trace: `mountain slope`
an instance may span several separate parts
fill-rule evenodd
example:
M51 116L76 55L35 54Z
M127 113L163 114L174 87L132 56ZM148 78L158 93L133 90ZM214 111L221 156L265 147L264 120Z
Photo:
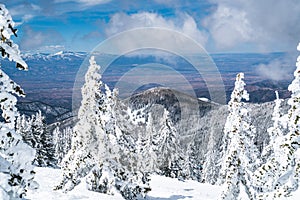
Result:
M175 124L177 130L180 136L180 142L184 151L185 151L192 141L198 150L196 158L202 163L211 158L216 161L220 159L220 148L222 144L223 130L228 113L227 109L227 105L221 105L207 101L203 101L171 89L159 87L150 89L124 100L120 100L117 106L117 120L120 128L124 133L133 135L134 137L146 131L146 126L144 122L140 123L136 123L136 121L147 121L150 112L153 118L153 126L154 130L159 131L163 123L161 119L165 108L170 112L172 120ZM267 102L269 103L255 104L250 103L249 105L253 123L257 130L255 143L260 151L269 141L267 130L271 122L271 117L273 110L274 102ZM69 114L65 114L58 117L61 129L71 125L77 120ZM283 110L289 109L285 100L284 101ZM64 120L62 116L67 117Z

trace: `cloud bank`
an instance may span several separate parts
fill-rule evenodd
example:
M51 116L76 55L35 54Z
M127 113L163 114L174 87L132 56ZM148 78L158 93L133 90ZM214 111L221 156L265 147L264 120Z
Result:
M282 59L275 59L266 64L260 64L256 66L254 66L255 68L256 73L261 77L267 79L278 81L283 80L288 80L292 78L293 72L295 68L294 65L293 59L290 57L286 57Z
M293 50L300 39L299 37L300 33L300 26L296 25L300 22L300 1L290 0L280 0L276 1L272 0L256 1L226 0L211 0L211 3L215 4L216 6L215 10L209 16L204 19L204 25L209 31L217 49L227 50L240 45L254 45L259 51L271 51L275 49L280 50Z
M22 38L20 42L20 48L23 50L33 50L42 48L46 46L56 46L61 44L64 40L60 33L54 30L48 30L44 32L40 31L36 31L34 30L29 26L24 26L23 30L23 34Z
M53 2L58 3L73 2L80 4L87 7L98 5L104 4L109 2L112 0L56 0Z
M131 15L123 13L118 13L113 15L107 25L105 32L107 36L111 36L117 33L135 28L146 27L157 27L169 29L177 31L182 33L192 38L198 42L204 47L207 42L208 36L206 32L198 28L196 22L194 18L187 14L180 14L174 18L168 19L156 13L144 12L139 12L141 13L131 14Z
M181 32L191 37L203 45L211 52L263 52L286 51L294 51L299 40L300 30L300 26L296 25L300 22L300 1L296 0L275 0L254 1L232 0L209 0L201 1L187 0L183 1L177 0L161 0L147 1L147 7L143 1L121 1L119 2L111 0L56 0L52 1L44 0L37 1L33 0L17 0L11 1L4 1L14 18L19 24L26 23L35 26L31 22L41 16L40 20L46 24L49 21L57 20L62 23L86 20L86 26L81 27L83 31L79 37L86 38L90 36L95 39L90 41L98 41L102 40L104 35L109 36L125 30L140 27L148 27L153 26L171 29ZM104 23L91 33L91 28L96 20L102 20ZM66 35L63 30L59 30L62 35Z

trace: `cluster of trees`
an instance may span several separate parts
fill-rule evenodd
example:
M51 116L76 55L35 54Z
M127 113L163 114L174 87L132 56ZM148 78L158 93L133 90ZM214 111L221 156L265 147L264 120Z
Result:
M55 166L56 160L55 156L55 152L52 134L47 130L47 125L43 116L40 110L36 114L31 116L32 117L27 117L23 115L17 118L16 125L16 130L22 137L24 142L26 143L34 149L35 149L36 153L33 164L40 167Z
M53 140L52 140L54 148L54 155L56 166L59 166L63 159L71 148L71 143L73 130L71 127L67 127L62 130L58 127L57 125L53 132L52 136Z
M267 130L271 142L266 146L260 156L255 144L255 128L252 124L248 106L243 100L248 100L249 96L244 87L245 86L243 73L238 74L236 78L235 87L232 93L228 106L229 114L224 129L222 152L222 157L218 164L222 166L219 175L218 184L221 184L223 188L222 193L220 198L229 200L236 199L279 199L291 196L293 191L297 190L299 186L300 170L300 73L300 55L296 64L297 67L294 73L295 78L288 88L291 93L291 97L288 101L290 108L285 115L281 110L281 100L276 91L276 97L273 115L272 114L273 125ZM300 52L300 43L297 48ZM212 178L215 175L211 174Z
M90 66L85 76L85 83L82 88L82 99L81 106L78 113L78 121L73 130L73 136L71 144L71 148L61 163L63 173L62 182L55 188L67 191L71 190L79 183L81 178L86 177L86 182L90 190L101 192L109 194L114 194L115 190L119 190L126 199L133 199L139 196L143 196L149 189L148 179L146 170L139 167L143 166L148 167L145 163L143 159L139 159L139 155L136 152L140 151L147 154L147 149L141 149L136 145L132 136L123 134L117 123L115 109L118 94L117 90L111 91L101 80L101 75L99 74L100 66L97 65L93 57L90 58Z
M53 132L49 129L46 123L45 119L40 110L38 112L30 117L23 115L19 116L16 120L16 132L21 135L24 142L26 143L36 151L35 157L33 161L33 164L40 167L58 167L65 156L70 149L71 148L72 128L68 126L62 130L60 129L59 124L55 124L56 126Z
M122 194L125 199L135 199L144 196L150 190L149 183L149 174L156 173L170 177L184 179L191 177L190 168L195 165L190 164L190 158L183 153L179 141L178 134L170 117L169 113L165 108L162 118L162 125L158 131L154 130L152 115L148 115L145 126L145 132L138 135L136 137L121 130L116 117L117 105L121 103L117 100L118 92L115 88L112 92L108 86L101 81L100 68L96 63L93 55L90 60L90 65L85 77L85 83L82 88L82 99L81 106L78 113L78 121L73 130L73 135L71 145L71 149L63 159L61 165L63 172L63 176L61 181L56 188L66 191L72 190L80 181L84 176L90 190L101 192L109 194L114 194L117 190ZM188 153L195 153L192 150ZM196 174L195 168L193 174Z

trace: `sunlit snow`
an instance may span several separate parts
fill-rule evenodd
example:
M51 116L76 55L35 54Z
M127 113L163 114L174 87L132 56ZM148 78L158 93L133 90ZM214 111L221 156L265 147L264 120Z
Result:
M218 199L220 192L220 186L214 186L209 184L205 184L190 180L184 182L179 180L155 175L152 175L150 183L152 190L145 199L150 200L185 200L213 200ZM41 185L37 191L29 191L27 199L38 200L47 198L49 200L75 200L79 199L108 200L123 200L122 196L118 193L113 196L90 191L86 190L86 186L84 178L81 183L71 191L67 193L63 193L62 191L54 191L53 187L59 180L60 175L61 171L59 169L45 168L35 168L37 173L35 177L36 181Z

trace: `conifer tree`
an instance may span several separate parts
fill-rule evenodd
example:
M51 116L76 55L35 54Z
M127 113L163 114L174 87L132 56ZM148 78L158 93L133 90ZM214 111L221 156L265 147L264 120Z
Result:
M61 142L62 134L58 126L57 125L53 131L53 141L55 152L54 156L55 154L56 164L57 166L60 165L61 162L63 157L64 157L63 154L63 145L62 147Z
M52 136L52 135L47 129L47 125L43 116L42 115L41 111L39 111L34 115L33 115L27 119L23 114L17 121L17 132L20 133L26 143L36 150L36 155L33 163L38 166L44 167L47 166L54 166L55 160L54 156L55 152Z
M276 186L276 181L279 177L280 173L279 167L280 163L279 157L282 156L281 151L280 145L284 136L283 131L287 128L285 122L284 117L280 111L280 107L283 100L279 99L278 93L276 90L276 96L274 110L272 116L273 124L274 125L267 130L269 134L270 141L263 151L262 156L262 160L263 164L255 171L253 178L253 183L257 189L258 194L257 195L257 199L273 198L271 194Z
M106 136L105 145L107 152L106 154L99 158L102 167L95 166L91 173L87 178L88 188L94 191L102 192L110 194L114 194L117 189L125 199L136 199L140 197L144 197L146 193L150 190L149 183L149 175L144 166L149 166L148 161L141 159L140 155L144 152L129 134L123 134L117 124L116 117L116 109L118 92L115 88L112 92L105 84L105 92L104 107L106 108L101 110L104 111L100 113L101 123Z
M151 190L149 183L150 179L149 176L152 171L153 161L153 157L151 157L154 153L151 148L151 142L147 137L140 137L136 142L127 136L122 135L122 142L120 142L119 163L123 166L119 166L116 175L116 187L120 192L124 198L129 200L134 199L144 198L147 192ZM125 143L127 145L121 145Z
M140 177L144 184L149 184L150 179L149 178L150 174L151 174L157 170L157 157L153 144L153 120L152 115L150 112L148 116L148 120L146 123L146 131L143 133L139 133L137 142L136 143L136 148L137 170L139 174L142 177ZM149 185L145 186L150 189Z
M274 102L275 102L274 110L272 115L273 125L274 126L270 127L267 131L269 135L270 141L269 140L269 145L264 149L263 153L263 157L267 157L264 159L267 159L273 155L276 148L278 147L274 145L277 145L277 141L276 141L279 137L283 136L283 130L287 128L287 125L282 114L280 110L281 104L283 100L279 98L279 96L278 91L275 91L276 98Z
M202 169L202 165L197 155L198 149L195 142L196 141L195 138L194 138L189 145L187 151L187 162L188 162L186 166L184 166L188 168L189 177L193 180L195 180L199 182L201 181L203 172Z
M85 83L82 88L82 100L78 115L79 120L74 127L71 149L62 162L63 175L61 183L55 189L62 189L66 191L73 189L79 182L81 178L86 177L87 189L95 191L109 194L113 194L118 190L125 199L136 199L144 195L148 191L147 186L139 175L139 169L136 168L137 164L137 157L135 143L131 136L123 134L117 124L116 115L117 90L111 91L101 80L101 76L99 73L100 66L96 64L94 57L90 58L90 66L85 76Z
M5 5L1 4L0 7L0 21L1 27L0 32L1 38L1 43L0 47L1 55L3 58L7 58L11 61L15 62L16 63L16 67L21 70L28 70L28 67L24 60L21 57L18 45L13 42L10 38L13 35L17 37L17 29L14 28L15 24L11 16L5 6Z
M63 159L68 152L71 148L72 129L73 128L67 127L61 131L60 130L58 126L54 129L53 134L53 141L55 152L55 159L58 167Z
M254 199L255 197L254 191L252 187L250 179L255 166L256 156L256 148L253 141L255 134L255 129L251 123L247 106L241 99L249 100L249 96L247 92L244 88L245 84L243 80L245 75L243 73L239 73L236 78L235 86L231 96L231 99L228 104L229 114L224 129L224 138L228 140L224 142L227 144L226 150L221 160L222 166L220 173L221 182L223 182L223 190L221 195L221 199L233 200L234 199Z
M90 61L90 65L85 76L85 83L81 89L82 97L81 105L78 112L78 120L73 130L73 134L71 146L71 149L61 163L63 172L62 182L55 189L62 189L66 191L72 190L80 182L80 178L85 177L92 169L96 163L101 165L97 168L101 168L102 164L98 162L97 158L106 154L107 152L104 145L105 143L106 137L101 121L99 113L104 109L103 104L105 96L101 91L103 84L101 80L101 75L99 74L100 66L96 64L94 57L91 57Z
M120 150L120 146L118 141L124 139L119 135L120 131L116 125L116 120L115 115L114 108L116 101L117 90L111 91L106 84L103 84L103 89L105 90L103 94L103 100L98 114L99 124L101 128L100 132L96 132L98 138L102 138L101 142L103 147L102 152L96 156L96 164L92 170L92 172L88 175L86 180L88 187L90 190L113 195L117 190L116 186L118 183L116 177L118 173L125 174L126 171L123 166L119 161L121 155L119 154ZM130 151L126 153L130 158ZM124 143L125 145L128 143Z
M221 150L223 147L223 153L227 152L226 151L228 141L227 134L223 137L223 142L220 148L218 142L216 138L217 135L219 135L219 131L221 131L217 128L213 127L210 131L209 136L207 147L207 151L204 158L203 167L201 177L201 181L206 183L213 184L214 184L218 183L220 170L221 166L218 162L222 156L222 150ZM212 121L215 119L211 119L210 122L211 125L214 126L219 123L219 118L217 118L216 121Z
M140 157L145 159L145 162L142 163L146 166L141 167L145 169L142 171L145 171L149 173L152 173L156 171L158 167L157 160L158 159L156 154L154 145L153 144L153 137L154 133L153 124L153 118L151 113L149 113L147 122L146 123L146 128L145 135L139 135L138 141L137 144L139 151L139 155Z
M288 90L292 93L288 103L290 106L287 117L288 127L288 133L277 143L281 144L277 150L279 156L276 157L276 161L280 164L276 167L278 168L277 177L278 177L274 184L275 186L273 192L270 192L269 197L274 199L279 198L291 196L293 191L297 190L299 186L300 170L300 120L300 56L298 56L296 64L296 69L294 73L294 79L290 85L289 84ZM297 48L300 52L300 42Z
M28 190L37 186L33 180L34 176L33 167L31 163L35 155L35 151L22 141L22 137L15 131L16 119L19 114L16 107L17 99L15 95L22 97L26 95L19 85L9 78L9 76L0 69L0 107L2 111L2 118L0 124L0 160L1 164L0 171L0 198L6 200L23 198ZM17 63L17 68L27 70L27 66L21 57L17 46L10 38L11 34L16 36L16 30L14 27L14 23L8 11L3 4L0 4L0 37L1 35L0 46L1 56Z
M172 122L169 113L165 108L162 119L163 124L159 131L155 133L153 141L154 147L157 154L157 158L159 173L168 177L184 179L187 175L187 171L183 171L186 169L183 169L185 162L183 153L180 145L177 131Z
M55 151L53 142L52 141L52 134L46 130L46 123L44 118L40 110L33 116L32 115L33 120L32 125L32 132L33 136L36 141L34 146L32 146L36 151L36 157L34 160L34 164L44 167L47 166L54 166L54 155Z
M16 130L22 137L25 142L32 147L35 145L36 141L32 133L32 130L33 118L29 117L27 117L23 114L17 118L16 126Z
M202 173L202 177L201 178L203 182L211 184L215 184L218 180L219 176L219 166L216 160L215 159L217 155L216 156L217 150L218 149L211 149L205 156L205 161L203 165Z

